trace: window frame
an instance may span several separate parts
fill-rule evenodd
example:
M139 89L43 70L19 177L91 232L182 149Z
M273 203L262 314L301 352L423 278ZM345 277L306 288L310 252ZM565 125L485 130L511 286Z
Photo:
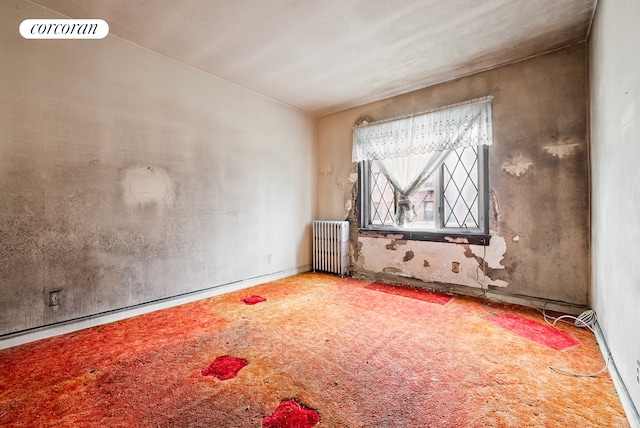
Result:
M480 145L478 149L478 215L479 229L449 228L443 227L442 223L444 214L443 199L443 165L440 166L435 181L436 192L434 201L436 221L441 223L438 227L433 229L417 229L401 228L395 225L390 226L371 225L370 185L371 187L370 167L371 161L362 161L358 163L358 169L359 229L360 233L365 235L370 234L375 235L384 234L401 235L403 239L408 240L459 243L482 245L489 245L490 238L489 229L489 182L488 169L489 151L487 145Z

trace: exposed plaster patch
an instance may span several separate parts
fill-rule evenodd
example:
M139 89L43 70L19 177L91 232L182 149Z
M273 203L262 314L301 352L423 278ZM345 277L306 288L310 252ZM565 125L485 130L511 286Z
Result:
M413 278L428 282L459 285L478 288L482 286L490 286L505 287L509 285L503 278L508 278L508 273L500 263L505 253L506 245L504 238L493 235L489 246L485 246L469 244L454 244L446 242L436 242L406 241L405 251L392 251L384 250L389 240L370 237L360 236L358 241L362 242L361 257L354 265L355 271L365 271L375 273L385 273L405 277ZM459 264L459 273L452 272L452 263L455 259ZM413 252L413 257L407 261L403 261L408 251ZM482 266L482 279L478 278L478 265ZM497 269L488 268L489 263ZM487 259L483 262L483 253Z
M472 253L477 257L483 258L489 268L494 269L505 269L501 262L504 258L507 247L505 238L497 235L492 235L489 247L485 246L471 245L469 246Z
M357 227L355 230L359 237L370 238L383 238L393 240L402 240L403 236L402 234L395 234L373 231L369 231L365 230L359 231Z
M561 159L570 155L574 152L577 147L579 147L579 143L568 143L564 144L560 144L544 146L543 149L544 150L552 155Z
M491 268L483 257L475 255L472 251L469 245L465 245L465 256L473 260L477 263L476 270L475 280L478 284L485 285L491 285L506 286L509 284L504 281L499 279L500 270L506 269L503 267L497 269ZM482 272L482 278L480 275Z
M507 287L509 284L509 283L503 280L499 279L493 279L489 278L489 280L487 284L485 286Z
M520 241L520 237L519 235L515 235L512 239L513 242L518 242Z
M444 239L449 242L453 243L468 244L469 242L467 238L463 237L451 238L453 237L446 236Z
M407 262L414 258L415 255L413 251L407 251L405 254L404 259L403 257L403 262Z
M518 177L526 173L533 164L532 160L522 152L517 152L502 164L502 169L508 173L514 175Z
M494 220L497 221L500 213L500 210L498 198L497 194L494 189L489 189L490 191L489 196L491 211L492 211Z
M397 245L406 245L408 241L404 240L399 240L393 239L390 243L386 245L386 249L389 250L397 250Z
M357 240L355 248L353 245L352 248L352 252L354 259L354 261L358 261L360 257L363 243Z
M175 197L174 183L164 169L157 167L145 166L143 167L133 167L128 169L125 173L122 182L123 198L126 206L132 208L149 204L153 204L160 208L170 207L174 205Z

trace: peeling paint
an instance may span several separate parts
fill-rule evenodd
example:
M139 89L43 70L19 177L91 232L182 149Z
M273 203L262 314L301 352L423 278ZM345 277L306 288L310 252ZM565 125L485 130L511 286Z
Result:
M406 245L407 243L407 241L405 240L401 240L393 239L390 243L386 245L386 249L389 250L397 250L397 246L400 245Z
M389 240L365 236L360 236L361 249L360 258L353 266L356 271L379 272L417 279L427 282L435 282L445 284L461 285L478 288L482 286L491 286L504 287L509 284L500 278L507 277L495 271L506 269L500 264L507 248L503 237L493 235L489 246L485 246L469 244L455 244L443 242L405 241L406 251L402 252L385 250ZM452 259L458 262L458 273L452 272ZM484 268L479 272L479 266ZM487 276L482 275L485 271Z
M521 152L516 152L512 157L505 161L502 165L502 169L508 173L515 176L519 177L524 174L532 167L533 163L531 159L528 156Z
M461 263L453 261L452 264L451 271L454 273L458 274L460 271L460 264Z
M475 256L480 257L486 262L488 267L492 269L503 269L506 267L501 264L507 249L505 237L493 235L491 241L491 245L485 246L469 245L471 251Z
M358 221L359 216L357 199L358 193L358 182L356 181L352 187L351 192L351 199L352 201L351 208L348 213L346 219L349 223L349 235L350 249L351 263L354 263L358 261L360 256L361 244L358 240L359 226Z
M447 241L452 243L467 244L469 243L468 239L464 237L458 237L454 238L449 236L446 236L444 239Z
M489 264L486 258L488 254L486 248L482 247L482 255L474 254L470 244L465 246L465 256L473 260L477 263L476 274L476 283L484 285L492 285L507 286L508 283L500 279L504 274L505 270L509 270L504 266L499 263L492 262L492 268ZM499 240L502 237L498 237Z
M357 236L359 237L378 238L382 238L392 240L403 240L403 236L402 234L382 232L367 230L358 230L356 227Z
M572 154L580 144L578 143L568 143L564 144L559 144L544 146L543 150L552 155L561 159L568 156Z
M497 194L494 189L490 189L489 195L490 207L491 210L493 214L493 217L494 221L498 221L499 216L500 214L500 210L498 198Z
M355 246L351 244L350 245L352 257L353 262L358 262L361 254L362 244L360 241L356 241L356 245Z

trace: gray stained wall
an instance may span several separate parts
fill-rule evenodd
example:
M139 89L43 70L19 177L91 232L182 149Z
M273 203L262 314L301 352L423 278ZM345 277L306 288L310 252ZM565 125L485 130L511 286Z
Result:
M351 162L352 126L361 116L377 120L414 113L488 95L492 95L494 144L489 148L489 184L491 191L490 212L491 246L485 247L465 244L404 241L392 236L352 233L352 267L355 272L389 280L418 281L457 290L479 288L481 282L499 294L547 299L578 305L589 305L590 264L589 253L589 201L586 46L579 44L561 50L442 84L320 118L318 122L318 214L321 219L345 219L354 203L352 186L342 184L356 168ZM477 270L482 258L487 262L485 268Z
M310 223L313 218L313 165L314 120L298 111L161 56L111 35L102 40L24 40L17 31L21 21L28 18L61 18L54 13L25 1L0 2L0 288L0 335L121 308L223 284L304 267L310 264ZM49 293L61 289L59 306L49 306Z

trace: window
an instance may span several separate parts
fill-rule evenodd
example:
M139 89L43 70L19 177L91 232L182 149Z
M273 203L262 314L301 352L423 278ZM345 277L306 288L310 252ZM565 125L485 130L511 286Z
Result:
M461 235L471 243L488 244L488 181L487 177L488 145L492 143L490 97L406 118L363 125L354 129L354 159L359 165L360 229L401 233L408 239L435 240L446 241Z
M409 198L415 211L415 221L403 223L402 228L414 230L436 231L441 230L449 233L453 231L469 233L486 233L486 181L485 172L486 149L475 146L458 149L451 153L436 172ZM399 198L398 192L381 171L376 161L364 161L361 166L369 177L361 181L361 199L369 204L359 211L364 215L361 224L370 229L383 228L398 228L396 221L398 211L397 202Z

